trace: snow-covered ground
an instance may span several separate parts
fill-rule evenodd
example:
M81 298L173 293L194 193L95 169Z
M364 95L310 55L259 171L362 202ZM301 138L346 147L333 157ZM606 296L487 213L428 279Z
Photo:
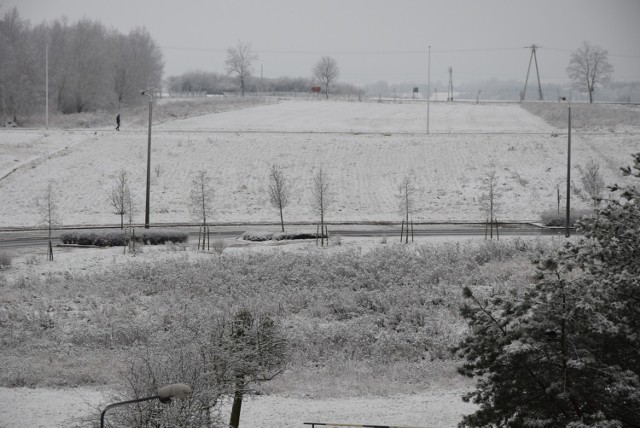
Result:
M425 103L393 103L310 101L289 100L276 104L259 106L251 109L235 110L214 116L210 115L165 123L157 127L158 130L175 130L188 131L201 130L301 132L426 133L427 117L427 107ZM464 132L551 132L552 128L541 119L528 113L517 106L496 104L480 105L461 103L433 103L430 107L430 133Z
M471 413L475 406L461 401L462 391L430 391L406 396L317 399L271 395L248 398L243 404L241 416L241 426L256 428L304 428L303 422L370 424L427 427L454 427L460 420L462 415ZM100 415L96 409L102 409L107 403L108 393L106 389L84 387L59 389L43 388L34 389L22 388L0 388L0 425L4 428L66 428L87 426L86 417L92 415Z
M413 392L407 386L407 394L383 396L372 396L340 397L339 391L325 398L310 397L306 393L287 395L282 393L248 398L243 405L241 421L243 426L269 428L301 428L303 422L362 423L433 427L448 427L455 426L463 414L471 413L476 407L459 399L465 390L462 382L450 386L434 383L433 388L426 391ZM0 388L0 428L79 427L87 426L87 418L95 417L110 401L110 386L86 386L74 388ZM45 259L44 249L39 249L36 254L30 249L16 250L11 270L1 272L10 281L17 281L20 277L67 273L77 276L83 272L107 269L114 264L138 263L142 260L152 259L156 261L177 256L192 261L209 258L210 254L199 252L190 245L183 247L145 247L134 257L123 253L121 248L82 248L65 247L55 249L56 263L38 262ZM268 242L250 244L228 238L225 252L250 251L301 251L315 247L312 241L298 242L287 245L276 245ZM366 251L381 246L379 238L344 238L341 246L355 246ZM225 407L221 413L227 418L230 409ZM425 238L424 242L432 241Z
M283 164L294 189L294 197L285 211L285 221L315 221L309 205L312 176L321 166L329 174L334 201L327 212L328 221L397 221L397 185L405 175L412 174L419 189L419 209L414 216L414 221L458 220L483 221L477 198L485 191L481 180L494 168L499 179L500 208L497 212L498 220L538 220L539 212L556 207L558 186L564 201L566 165L566 136L552 137L556 130L517 105L440 103L431 104L431 134L426 136L426 105L317 101L288 101L171 122L155 126L152 139L151 222L189 222L188 196L196 171L207 170L216 192L213 222L256 222L280 220L267 201L267 171L271 163ZM37 225L41 222L36 200L53 180L63 224L115 224L120 222L107 201L118 171L125 168L138 206L137 222L143 222L147 150L147 130L24 130L0 130L0 227ZM640 140L635 134L574 134L572 145L573 183L581 188L577 166L596 159L607 183L620 182L619 167L630 163L630 154L640 150ZM574 194L571 206L586 207L589 203Z

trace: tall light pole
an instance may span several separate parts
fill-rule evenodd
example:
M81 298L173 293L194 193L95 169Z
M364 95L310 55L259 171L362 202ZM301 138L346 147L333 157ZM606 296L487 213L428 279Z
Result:
M568 138L567 151L568 149L567 158L567 177L566 204L566 230L565 235L568 239L570 236L570 228L569 224L570 218L570 185L571 163L571 106L569 103L568 110Z
M151 149L151 137L152 117L152 113L153 97L149 94L142 90L141 95L149 96L148 108L149 112L148 129L148 143L147 164L146 187L145 217L145 228L149 228L150 195L150 173L151 169L150 165Z
M427 96L427 134L429 134L430 108L430 54L431 46L428 46L428 75Z
M48 129L49 121L49 84L48 61L48 41L45 45L45 88L46 86L45 93L45 119L46 129Z
M169 403L172 398L179 399L187 398L192 392L191 388L186 384L178 383L165 386L158 389L157 395L141 398L115 403L107 406L101 413L100 427L103 428L104 426L105 415L108 410L115 407L146 401L157 399L162 403Z

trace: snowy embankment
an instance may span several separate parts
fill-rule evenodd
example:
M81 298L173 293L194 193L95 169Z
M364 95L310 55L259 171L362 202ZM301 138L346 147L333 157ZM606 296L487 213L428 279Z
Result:
M483 178L495 168L500 196L499 220L537 220L541 211L556 207L558 186L562 197L566 173L566 136L552 136L559 131L517 105L432 103L430 112L430 135L426 135L426 105L316 101L290 101L163 123L153 128L151 164L151 223L189 222L188 197L195 172L206 169L216 191L214 222L259 222L279 220L267 201L267 172L271 163L283 164L294 188L294 197L285 211L285 221L308 222L316 220L310 209L309 198L313 172L322 167L330 177L334 202L326 213L329 221L397 221L397 186L404 176L411 173L419 190L419 202L414 221L484 220L477 200L484 191ZM115 224L120 221L107 201L118 171L125 168L138 206L137 223L143 220L146 176L147 134L143 128L128 132L125 125L120 133L110 129L66 131L0 130L0 201L0 227L39 225L40 217L36 199L53 180L64 224ZM572 157L574 186L581 187L577 167L592 159L599 161L606 183L621 182L618 168L629 163L629 155L640 150L640 142L636 135L609 133L598 134L574 133ZM571 206L586 207L589 201L574 195Z

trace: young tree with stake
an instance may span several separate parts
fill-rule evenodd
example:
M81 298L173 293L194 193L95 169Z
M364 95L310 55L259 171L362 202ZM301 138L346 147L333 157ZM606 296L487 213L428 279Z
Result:
M491 231L491 237L493 237L493 230L495 219L495 213L499 207L499 199L501 195L497 187L498 185L497 171L493 170L486 174L482 184L483 184L483 190L486 192L482 194L479 199L481 207L481 211L487 215Z
M406 175L402 180L399 186L399 193L398 197L399 203L399 212L404 217L407 230L405 243L408 243L410 214L413 214L416 208L416 197L417 189L414 183L414 180L411 175Z
M196 174L193 180L190 195L189 207L191 215L196 221L202 225L203 232L202 237L202 245L204 249L208 233L208 227L207 220L213 210L214 191L210 178L205 170L199 170ZM199 241L198 245L200 245L200 237Z
M51 238L52 238L52 230L61 224L61 217L59 212L59 208L57 196L55 192L55 187L53 182L49 182L43 194L38 202L40 213L41 221L47 229L48 233L48 260L53 262L53 254Z
M281 229L283 233L285 231L284 227L283 212L284 208L288 205L291 193L290 185L285 175L282 167L275 164L272 164L269 173L269 201L273 208L277 209L279 211L281 223Z
M128 213L128 203L131 199L127 173L124 169L121 169L116 176L116 181L110 195L109 201L116 214L121 216L121 229L124 229L124 215Z
M333 199L330 193L330 181L324 169L325 168L320 168L314 176L313 179L311 192L312 192L311 204L313 209L320 217L320 226L321 230L320 234L321 238L321 245L324 245L325 227L324 221L326 212L328 208L332 203Z

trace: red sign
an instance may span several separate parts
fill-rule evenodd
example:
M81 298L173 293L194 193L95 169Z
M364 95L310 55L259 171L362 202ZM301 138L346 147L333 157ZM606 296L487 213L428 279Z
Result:
M312 94L313 93L320 93L321 91L321 87L317 86L313 86L315 87L311 87Z

